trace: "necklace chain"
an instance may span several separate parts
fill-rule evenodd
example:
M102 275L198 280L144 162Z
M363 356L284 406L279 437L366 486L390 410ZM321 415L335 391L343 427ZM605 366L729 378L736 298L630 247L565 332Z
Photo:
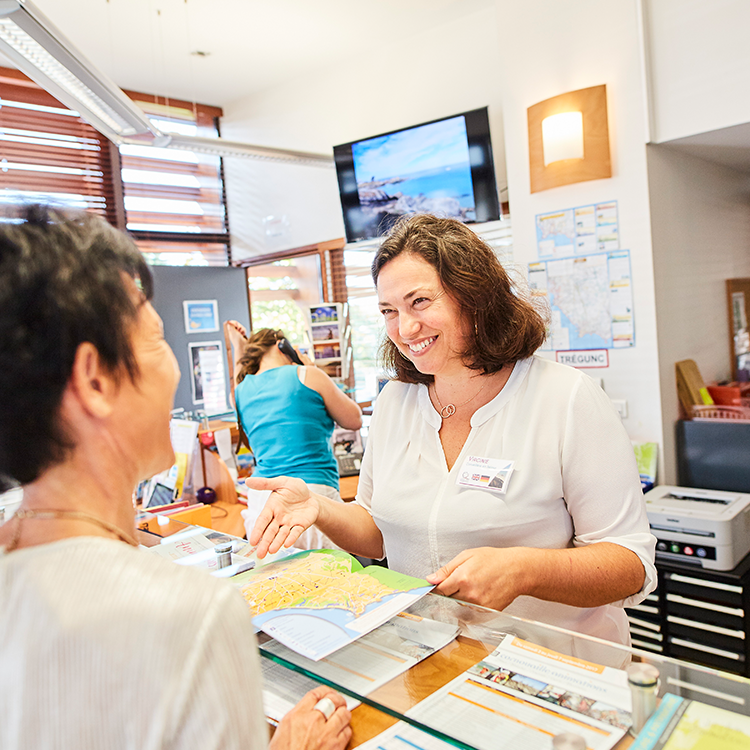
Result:
M14 535L5 552L13 551L19 543L22 522L26 519L41 519L46 520L60 518L87 521L97 525L115 535L122 541L137 548L138 543L134 538L122 531L113 524L97 517L81 511L49 510L19 510L13 515L17 521Z
M457 405L450 403L444 406L441 401L437 392L435 383L433 381L433 389L439 405L441 418L446 419L454 415L457 409L467 404L479 395L486 385L486 381L475 394L464 402Z

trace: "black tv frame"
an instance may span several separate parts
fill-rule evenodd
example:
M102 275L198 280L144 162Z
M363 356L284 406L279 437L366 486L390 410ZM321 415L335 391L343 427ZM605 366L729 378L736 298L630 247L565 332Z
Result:
M370 233L356 230L354 219L361 210L352 150L354 144L380 137L386 136L462 116L465 121L470 158L471 177L475 202L475 220L466 223L479 223L498 220L501 214L496 181L487 107L463 112L349 142L334 147L334 156L347 243L376 238L386 233L398 218L388 216L378 227L378 232ZM471 159L471 155L478 152L482 155L480 160Z

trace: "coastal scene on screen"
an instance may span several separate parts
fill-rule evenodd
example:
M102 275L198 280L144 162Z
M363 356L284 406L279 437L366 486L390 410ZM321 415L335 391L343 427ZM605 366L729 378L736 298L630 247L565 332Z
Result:
M405 214L429 212L467 222L475 220L475 203L465 120L463 115L377 137L351 144L360 206L366 221L380 222L390 216L395 217Z

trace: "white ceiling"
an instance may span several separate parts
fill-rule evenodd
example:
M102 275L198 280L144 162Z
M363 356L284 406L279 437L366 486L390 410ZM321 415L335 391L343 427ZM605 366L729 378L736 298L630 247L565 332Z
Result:
M376 56L387 38L390 45L401 40L408 45L409 39L421 31L496 5L497 0L32 0L45 15L99 68L122 88L224 107L235 101L317 69L335 65L356 65L359 56ZM750 173L750 124L674 141L670 144L700 158ZM208 55L195 55L196 50Z
M492 0L33 0L36 5L97 67L111 77L121 88L221 106L320 67L341 64L354 65L359 55L376 55L382 38L405 39L423 29L495 4ZM209 53L204 58L191 53L198 51Z

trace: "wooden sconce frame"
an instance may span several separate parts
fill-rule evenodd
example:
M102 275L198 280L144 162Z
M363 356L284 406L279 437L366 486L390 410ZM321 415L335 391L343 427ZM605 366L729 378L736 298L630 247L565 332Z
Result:
M551 188L584 181L611 177L611 170L606 93L606 84L558 95L534 105L527 109L530 171L530 192L534 193ZM542 121L547 117L568 111L581 111L583 117L584 159L570 159L553 162L545 167L542 136Z

